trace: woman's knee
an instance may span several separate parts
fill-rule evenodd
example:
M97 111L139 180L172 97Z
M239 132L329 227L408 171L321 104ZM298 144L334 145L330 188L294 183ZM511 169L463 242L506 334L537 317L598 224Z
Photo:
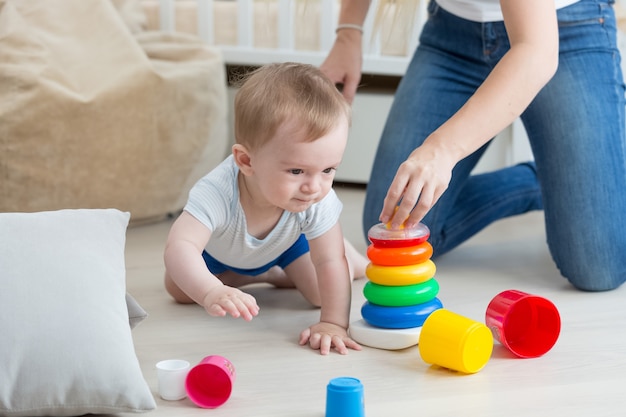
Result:
M626 280L626 268L623 261L615 262L599 262L587 257L587 259L570 260L567 262L556 263L558 268L566 279L578 290L592 292L597 292L614 290L623 284Z

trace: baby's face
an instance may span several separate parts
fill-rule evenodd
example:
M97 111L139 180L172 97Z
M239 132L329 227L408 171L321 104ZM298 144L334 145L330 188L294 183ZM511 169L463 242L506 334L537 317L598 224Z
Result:
M340 163L346 146L348 133L348 124L347 120L342 120L338 125L324 136L311 142L306 142L287 125L280 128L274 137L266 144L254 152L251 162L259 189L268 203L287 211L294 212L302 212L325 197L331 189L336 170Z

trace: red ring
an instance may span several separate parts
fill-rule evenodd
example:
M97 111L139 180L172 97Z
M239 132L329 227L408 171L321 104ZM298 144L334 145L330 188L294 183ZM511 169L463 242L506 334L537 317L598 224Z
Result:
M390 229L383 223L377 223L368 230L368 238L374 246L385 248L396 247L406 247L419 245L428 239L430 235L430 231L426 225L420 222L416 227L410 228L404 228L396 230Z

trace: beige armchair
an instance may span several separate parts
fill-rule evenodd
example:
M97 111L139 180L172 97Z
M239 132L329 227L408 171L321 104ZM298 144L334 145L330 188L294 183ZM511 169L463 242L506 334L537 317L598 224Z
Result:
M218 49L205 44L193 35L137 31L111 0L0 0L0 167L0 211L32 212L65 208L116 208L131 212L134 223L154 220L181 209L194 182L224 158L228 149L226 80L224 66Z

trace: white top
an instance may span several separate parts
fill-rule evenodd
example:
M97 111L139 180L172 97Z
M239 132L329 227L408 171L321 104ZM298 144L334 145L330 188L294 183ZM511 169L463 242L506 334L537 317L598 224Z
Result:
M479 22L487 22L502 21L503 18L500 6L500 0L437 0L437 3L445 10L459 17L469 20ZM559 9L577 2L578 0L554 0L557 9Z
M231 155L197 182L190 191L189 199L184 209L213 232L205 249L211 256L228 266L245 269L251 269L263 266L274 260L293 245L303 232L309 241L320 236L337 224L342 208L342 204L332 189L326 197L303 212L293 213L285 211L274 229L262 240L248 234L245 215L240 204L237 177L239 170Z

